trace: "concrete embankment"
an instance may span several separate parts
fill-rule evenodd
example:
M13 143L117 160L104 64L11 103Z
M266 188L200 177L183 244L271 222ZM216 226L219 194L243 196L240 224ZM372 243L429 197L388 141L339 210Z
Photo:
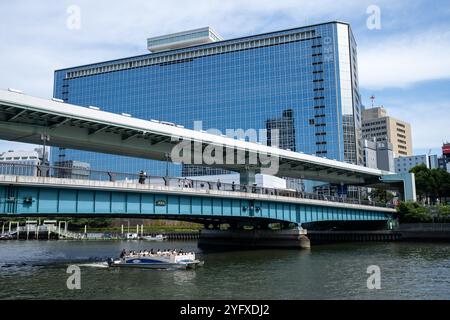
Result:
M379 231L314 231L308 230L308 237L310 240L312 245L341 242L376 242L399 241L403 238L400 232L383 230Z
M450 224L440 223L415 223L413 224L400 224L400 226L394 230L382 230L360 231L353 230L349 231L338 230L328 231L320 231L308 230L308 237L313 245L328 243L343 242L370 242L405 241L450 241Z
M331 230L327 231L290 229L277 231L271 230L209 230L205 229L198 232L173 232L161 233L171 240L197 240L201 248L258 248L290 248L299 249L321 244L347 242L381 242L404 241L450 241L450 223L428 223L426 224L402 224L394 230ZM7 236L0 237L0 240L16 239L25 240L75 239L84 240L109 240L124 239L123 235L119 234L97 233L80 234L75 233L41 232L23 231L18 233L14 232ZM143 234L147 236L156 234ZM72 237L68 237L69 233Z
M417 223L413 224L401 224L398 229L402 236L402 240L419 241L450 241L450 223Z
M212 249L222 248L227 249L250 249L273 248L280 248L299 249L310 248L310 242L306 234L306 230L292 229L273 231L275 230L208 230L201 230L198 245L200 248L207 249L211 248Z
M125 236L121 234L101 233L100 232L94 233L61 232L55 231L35 232L37 231L20 231L14 230L13 232L4 234L0 236L0 240L126 240ZM186 241L193 240L197 240L199 237L199 232L173 232L171 233L156 233L165 235L168 240ZM154 236L157 234L144 234L144 236Z

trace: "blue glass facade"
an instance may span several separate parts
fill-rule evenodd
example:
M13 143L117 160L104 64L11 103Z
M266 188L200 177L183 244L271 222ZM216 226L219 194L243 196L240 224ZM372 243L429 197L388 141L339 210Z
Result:
M296 136L283 138L295 144L289 148L297 151L354 163L361 163L360 149L357 143L360 132L360 100L357 75L356 46L350 27L345 23L332 22L322 24L196 46L55 71L54 96L67 102L84 106L97 106L103 110L118 113L127 113L139 118L167 121L193 128L194 121L203 121L203 129L216 128L225 133L225 129L266 129L267 125L289 113L289 125L295 127L285 131ZM80 151L52 149L52 161L73 160L88 162L93 169L134 172L144 169L151 174L164 175L166 164L160 162ZM170 175L181 175L181 166L172 165Z

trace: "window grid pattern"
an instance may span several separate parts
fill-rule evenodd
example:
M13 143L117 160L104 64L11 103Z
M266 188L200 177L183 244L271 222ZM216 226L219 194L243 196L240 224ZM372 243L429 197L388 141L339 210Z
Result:
M66 77L70 79L72 78L95 75L100 73L120 71L132 68L136 68L148 66L156 64L176 62L181 62L185 59L190 59L212 55L220 54L230 52L282 44L296 41L300 41L310 39L314 36L314 31L310 31L306 32L303 32L280 36L276 36L263 39L259 39L222 45L217 45L212 47L173 54L163 55L159 55L155 57L144 58L137 60L133 60L116 63L112 63L107 65L87 68L83 68L80 70L67 72Z
M351 91L352 86L350 69L340 69L341 57L335 22L297 30L290 30L287 35L280 32L237 40L224 41L187 49L178 49L167 52L119 60L128 63L149 63L149 59L159 59L157 63L133 67L129 66L117 72L104 72L103 68L114 67L112 62L56 71L54 96L72 104L99 107L103 110L120 114L124 112L138 118L163 120L193 128L194 121L202 120L204 130L215 128L225 133L225 129L266 129L268 121L278 119L287 110L291 110L293 117L287 121L286 140L283 145L297 151L343 161L348 160L344 148L355 150L355 129L350 127L354 121L347 122L347 128L354 133L344 135L343 125L345 116L353 118L352 93L344 92L347 104L343 115L342 102L341 78L348 82L343 86ZM105 169L113 171L139 171L144 169L153 175L165 175L166 164L162 162L80 151L53 148L52 160L75 160L89 163L92 169ZM181 165L169 164L169 175L180 175L182 171ZM95 72L78 77L77 72ZM168 59L177 55L178 61ZM194 59L188 54L199 54ZM262 141L268 137L258 137Z

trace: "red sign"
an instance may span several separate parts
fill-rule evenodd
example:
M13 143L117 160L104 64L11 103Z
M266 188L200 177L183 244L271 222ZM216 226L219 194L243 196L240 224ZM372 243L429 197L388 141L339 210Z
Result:
M444 145L442 148L443 155L444 154L450 154L450 144L446 144L448 145Z

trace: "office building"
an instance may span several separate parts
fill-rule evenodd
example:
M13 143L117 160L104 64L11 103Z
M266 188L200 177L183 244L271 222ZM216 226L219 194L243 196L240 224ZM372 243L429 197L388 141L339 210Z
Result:
M366 140L368 139L363 139L363 144L362 142L363 150L363 162L364 166L371 168L377 168L377 158L376 145L376 141Z
M32 176L36 176L38 173L38 167L42 162L42 149L36 149L31 151L19 151L10 150L1 154L0 155L0 174L16 174Z
M450 162L450 143L444 143L442 147L442 151L443 157L447 163Z
M411 132L411 128L410 124L401 120L388 116L384 107L377 107L375 108L364 109L362 112L362 134L364 139L370 140L374 138L379 142L386 141L392 144L394 153L396 157L403 156L412 156L413 152Z
M395 165L394 158L393 145L386 141L382 141L384 142L377 142L377 167L378 169L387 171L391 172L395 172Z
M192 128L195 121L202 120L204 129L215 128L225 134L225 129L278 129L281 133L281 147L351 163L362 164L361 131L361 98L359 93L356 42L349 25L340 21L320 24L227 40L223 40L212 28L205 28L147 39L149 54L55 71L54 96L67 102L84 106L94 106L110 112L130 114L137 118L162 120ZM64 159L90 163L92 169L139 172L142 168L154 175L165 175L166 163L74 150L54 150L52 159L57 162L60 154L64 152ZM198 175L222 173L214 169L204 169L193 166L181 166L170 164L169 175Z
M395 171L395 167L394 158L393 148L392 144L385 141L377 142L375 138L371 140L363 139L363 150L364 164L366 167L378 169L393 172Z
M450 143L446 142L448 143L444 143L442 147L442 157L438 158L438 167L447 170L449 173L450 171Z
M430 169L434 169L439 168L439 159L437 155L429 155L429 167Z
M405 157L399 157L394 159L395 163L395 172L400 173L406 173L416 166L423 164L424 165L428 168L430 168L430 164L429 157L428 155L413 155L415 156Z
M54 163L55 167L55 176L59 178L78 179L88 179L90 175L90 164L85 162L76 161L70 160L64 161L57 161ZM104 175L99 177L107 180L108 176Z
M293 116L293 109L284 110L281 118L270 119L266 121L267 137L267 146L275 146L287 150L296 151L295 134L295 124Z

